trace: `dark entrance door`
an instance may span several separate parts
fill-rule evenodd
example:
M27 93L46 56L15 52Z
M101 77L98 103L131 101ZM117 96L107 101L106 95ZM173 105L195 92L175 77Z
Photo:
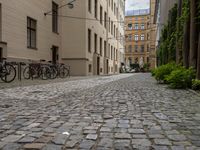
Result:
M100 75L100 59L101 58L97 57L97 75Z
M3 56L3 50L4 49L0 48L0 62L2 60Z
M54 46L52 48L52 63L56 64L58 60L58 47Z

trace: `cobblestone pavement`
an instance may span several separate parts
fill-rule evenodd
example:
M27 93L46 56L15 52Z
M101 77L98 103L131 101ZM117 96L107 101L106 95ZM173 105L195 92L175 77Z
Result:
M50 82L52 83L65 82L77 80L81 80L91 78L89 79L93 78L97 78L99 76L71 76L73 77L61 78L57 78L52 80L48 80L34 79L33 80L29 79L30 80L22 79L21 81L16 78L13 82L9 83L6 83L0 80L0 89L2 89L14 87L19 87L26 86L35 85L48 84Z
M154 79L150 77L150 74L124 74L112 76L81 80L71 81L60 83L56 83L13 88L0 90L0 149L7 150L30 149L47 150L58 150L65 149L74 150L78 149L83 150L127 150L136 149L147 150L151 149L162 150L196 150L200 149L200 97L191 91L183 90L173 90L169 89L164 85L157 85Z

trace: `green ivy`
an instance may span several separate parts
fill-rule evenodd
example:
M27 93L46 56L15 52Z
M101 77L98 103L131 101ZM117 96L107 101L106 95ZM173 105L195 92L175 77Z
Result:
M162 30L161 34L160 45L157 54L159 58L159 65L163 65L176 60L176 30L177 12L177 4L175 4L175 5L169 12L169 16L170 16L168 20L167 26L166 24Z

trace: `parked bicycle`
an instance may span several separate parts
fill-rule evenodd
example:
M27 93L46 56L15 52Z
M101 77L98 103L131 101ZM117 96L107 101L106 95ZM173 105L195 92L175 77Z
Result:
M40 78L44 80L51 79L55 78L55 77L57 73L56 74L55 70L51 69L49 65L44 63L46 61L44 60L40 60L40 63L31 63L26 67L24 68L23 75L25 79L27 79Z
M24 68L23 75L25 79L27 79L40 78L44 80L51 79L55 79L56 77L65 78L70 76L70 67L65 65L66 64L58 63L59 64L54 64L50 61L49 60L47 64L45 60L40 60L40 63L31 62L28 66Z
M16 77L16 71L15 67L10 63L5 61L7 60L4 58L0 61L0 76L1 80L7 83L9 83L13 81Z
M56 71L56 75L55 79L56 77L65 78L70 76L70 67L65 65L66 64L60 63L54 64L53 65L51 61L49 61L50 65L50 68L54 70L55 73Z

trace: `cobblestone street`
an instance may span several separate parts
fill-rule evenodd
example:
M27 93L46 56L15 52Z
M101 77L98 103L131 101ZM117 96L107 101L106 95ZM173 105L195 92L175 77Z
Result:
M26 149L47 150L75 150L79 149L86 150L129 150L133 149L146 150L200 150L200 96L191 91L185 90L176 90L168 89L166 85L158 85L150 74L125 74L110 76L105 76L93 78L48 84L0 89L0 149L7 150L22 150Z

